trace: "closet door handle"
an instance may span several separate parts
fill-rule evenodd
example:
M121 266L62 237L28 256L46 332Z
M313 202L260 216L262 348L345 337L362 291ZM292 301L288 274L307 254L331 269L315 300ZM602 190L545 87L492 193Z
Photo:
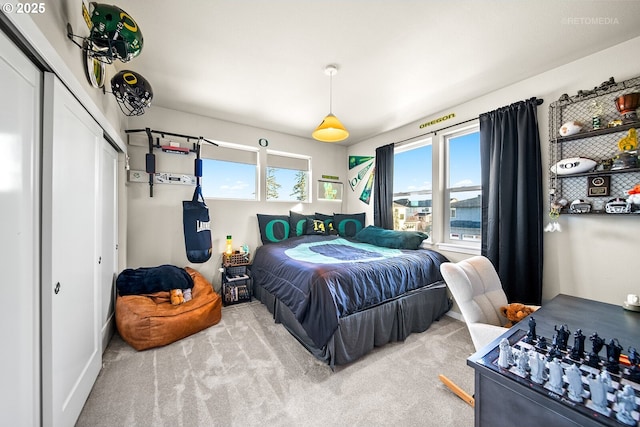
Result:
M54 288L54 293L57 295L59 292L61 287L60 282L57 282Z
M100 256L98 260L98 264L101 264L102 257Z

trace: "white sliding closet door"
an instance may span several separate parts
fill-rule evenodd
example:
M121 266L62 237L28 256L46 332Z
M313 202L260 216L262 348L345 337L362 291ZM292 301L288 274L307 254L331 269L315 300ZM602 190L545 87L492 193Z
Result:
M102 129L54 75L45 72L43 113L42 254L42 375L43 422L45 426L73 426L90 392L101 367L102 348L100 334L101 326L101 291L99 287L99 253L97 246L100 231L99 194L100 187L98 178L100 152L104 138Z
M3 368L0 381L0 424L8 426L35 426L40 424L40 297L39 214L40 114L42 74L4 34L0 31L0 273L0 292L5 302L0 309L0 340L2 347L0 351L0 364Z
M118 162L117 151L104 139L101 146L101 154L100 158L101 168L99 177L100 187L100 210L101 216L100 220L101 228L99 248L100 252L99 256L100 266L101 310L100 322L101 327L102 351L104 351L115 330L115 283L117 268L117 169Z

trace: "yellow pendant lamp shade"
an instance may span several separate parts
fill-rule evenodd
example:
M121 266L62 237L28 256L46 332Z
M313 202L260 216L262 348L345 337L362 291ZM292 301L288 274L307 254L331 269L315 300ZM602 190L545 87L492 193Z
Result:
M324 142L338 142L346 139L349 135L349 133L344 126L336 116L332 114L332 78L334 74L336 74L338 69L336 65L331 64L325 67L325 74L330 75L330 111L320 124L312 133L312 137L317 140Z
M317 140L324 142L338 142L346 139L349 135L349 133L344 126L336 116L330 113L324 119L312 134L312 137Z

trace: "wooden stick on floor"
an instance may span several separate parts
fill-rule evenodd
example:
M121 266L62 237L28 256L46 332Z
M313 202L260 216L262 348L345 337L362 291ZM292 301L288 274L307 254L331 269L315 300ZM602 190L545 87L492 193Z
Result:
M454 383L445 376L441 374L439 376L440 381L443 383L452 391L459 397L472 407L475 407L475 401L473 397L467 393Z

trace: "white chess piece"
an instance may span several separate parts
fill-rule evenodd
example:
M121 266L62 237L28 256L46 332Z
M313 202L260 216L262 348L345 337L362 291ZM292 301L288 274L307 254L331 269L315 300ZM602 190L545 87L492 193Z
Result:
M549 380L548 385L551 390L559 394L562 394L562 387L563 383L562 376L563 374L562 367L558 361L554 357L554 359L546 364L549 370Z
M628 384L624 386L623 390L617 392L616 397L616 402L618 405L618 411L615 417L621 422L628 425L635 426L636 422L632 415L632 411L636 409L637 405L636 402L635 393L632 387Z
M611 377L609 373L606 369L602 369L601 373L600 374L602 381L606 386L608 391L611 392L613 391L613 385Z
M541 384L544 382L546 375L544 370L545 366L543 358L537 352L533 351L529 353L529 363L531 374L531 380L537 384Z
M514 363L513 354L511 348L507 339L503 338L499 344L500 352L499 350L498 366L502 368L507 369Z
M529 368L529 358L527 350L523 348L518 354L517 363L518 372L522 377L526 377L527 373L527 369Z
M607 385L602 377L598 375L593 374L588 376L588 380L589 386L591 393L591 400L593 404L595 409L599 412L607 414Z
M565 374L567 378L568 382L568 395L571 400L577 402L582 402L584 394L584 390L582 386L582 375L580 370L575 364L571 364L565 370Z

